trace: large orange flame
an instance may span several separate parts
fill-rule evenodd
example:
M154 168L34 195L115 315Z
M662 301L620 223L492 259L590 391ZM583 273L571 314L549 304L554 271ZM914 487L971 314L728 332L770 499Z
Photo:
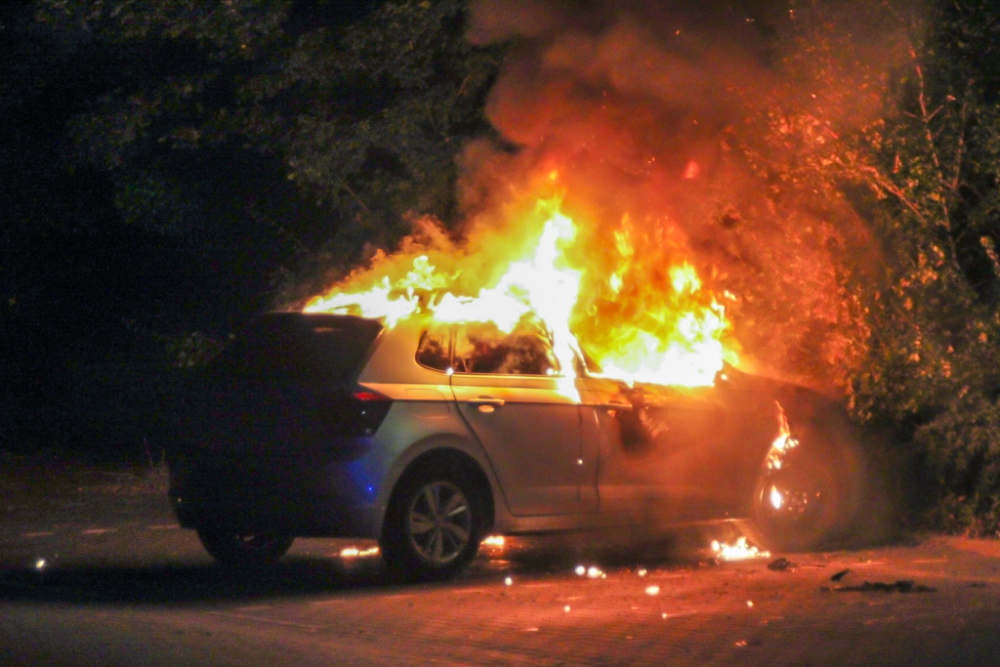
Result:
M548 329L560 366L571 374L582 348L602 367L602 375L627 381L690 386L711 385L724 360L735 361L735 354L723 345L723 336L729 327L723 307L705 290L695 268L687 262L651 271L635 249L627 217L615 236L614 267L605 275L596 275L578 244L578 228L572 219L561 212L558 199L538 202L542 228L526 230L524 242L511 245L522 249L496 261L507 268L482 284L468 284L473 271L463 272L463 262L474 263L476 258L439 257L453 266L446 270L436 266L431 252L390 262L386 255L379 256L371 269L355 273L307 303L304 311L351 314L384 319L388 327L415 315L429 316L439 323L492 322L503 332L510 334L524 317L536 317ZM602 286L584 294L581 285ZM650 281L651 274L659 275L663 279Z

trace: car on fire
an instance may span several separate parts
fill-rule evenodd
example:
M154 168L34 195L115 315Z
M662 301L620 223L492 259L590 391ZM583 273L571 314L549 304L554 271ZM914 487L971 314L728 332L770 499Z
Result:
M811 549L845 534L859 513L858 441L840 407L810 390L724 368L712 386L694 388L629 384L605 377L581 350L571 368L561 368L543 325L525 321L509 334L481 323L442 325L415 316L388 328L381 321L354 316L287 312L264 315L194 379L183 395L176 438L169 448L170 500L182 526L194 529L208 552L222 564L249 566L276 563L299 535L375 538L388 568L412 580L455 576L473 559L487 534L517 535L639 526L656 530L693 521L750 519L756 541L775 549Z

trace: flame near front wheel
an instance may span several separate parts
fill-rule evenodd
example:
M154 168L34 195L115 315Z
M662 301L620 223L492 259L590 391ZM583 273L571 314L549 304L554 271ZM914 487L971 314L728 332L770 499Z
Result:
M772 486L770 492L769 497L771 505L777 510L781 509L783 502L783 497L780 491L774 486Z

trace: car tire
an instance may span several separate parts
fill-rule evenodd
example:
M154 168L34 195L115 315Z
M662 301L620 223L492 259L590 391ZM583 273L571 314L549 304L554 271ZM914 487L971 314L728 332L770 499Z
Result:
M424 467L407 474L398 485L387 512L380 545L385 565L395 577L411 581L448 579L458 574L474 559L483 536L486 504L482 492L470 475L458 466L446 465L435 469Z
M791 552L816 550L831 546L846 537L857 522L860 488L860 475L851 447L836 449L814 435L805 434L799 447L790 451L779 469L764 468L758 480L752 500L751 515L759 534L757 538L768 550Z
M290 548L294 540L293 537L278 533L268 533L243 532L215 527L198 527L197 532L199 539L206 550L217 562L228 567L243 568L258 568L271 566L278 562Z

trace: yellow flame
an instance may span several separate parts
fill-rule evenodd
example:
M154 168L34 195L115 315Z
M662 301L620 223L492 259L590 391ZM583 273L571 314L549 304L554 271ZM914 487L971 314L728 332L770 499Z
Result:
M746 538L741 536L737 540L735 544L731 545L713 540L712 545L712 550L716 553L716 557L722 560L731 561L736 561L757 558L765 558L770 556L769 552L760 550L756 547L748 544Z
M675 291L679 293L693 293L697 291L701 288L701 283L694 268L686 262L682 265L670 269L671 281Z
M769 498L771 504L774 509L781 509L783 502L783 497L776 487L772 486L770 491Z
M782 468L784 455L791 449L799 446L799 441L792 437L786 415L781 405L776 401L778 421L779 425L779 433L773 441L767 457L766 464L768 468L777 470Z
M702 294L702 283L695 268L686 261L665 270L670 282L662 286L648 284L636 266L637 254L632 241L632 229L627 215L622 218L621 229L614 232L616 264L605 278L587 277L593 267L572 265L567 252L577 247L577 224L559 210L559 200L539 201L538 208L546 217L536 241L519 257L510 257L505 271L490 284L482 285L473 293L459 291L456 283L461 271L451 274L438 270L426 253L414 257L402 277L392 281L388 275L377 276L378 269L352 276L306 304L304 311L362 315L385 320L388 327L414 315L428 315L440 323L492 322L504 333L509 335L526 316L538 317L550 335L554 353L568 382L564 388L568 395L576 394L572 382L583 339L588 352L602 368L604 376L625 381L694 386L711 386L727 355L721 336L728 328L723 307L709 294ZM581 286L597 280L609 290L607 298L581 294ZM598 313L596 320L587 321L587 312ZM611 320L600 318L612 312Z
M345 559L364 558L377 556L380 552L378 546L361 549L355 546L350 546L342 549L339 553L340 557Z

